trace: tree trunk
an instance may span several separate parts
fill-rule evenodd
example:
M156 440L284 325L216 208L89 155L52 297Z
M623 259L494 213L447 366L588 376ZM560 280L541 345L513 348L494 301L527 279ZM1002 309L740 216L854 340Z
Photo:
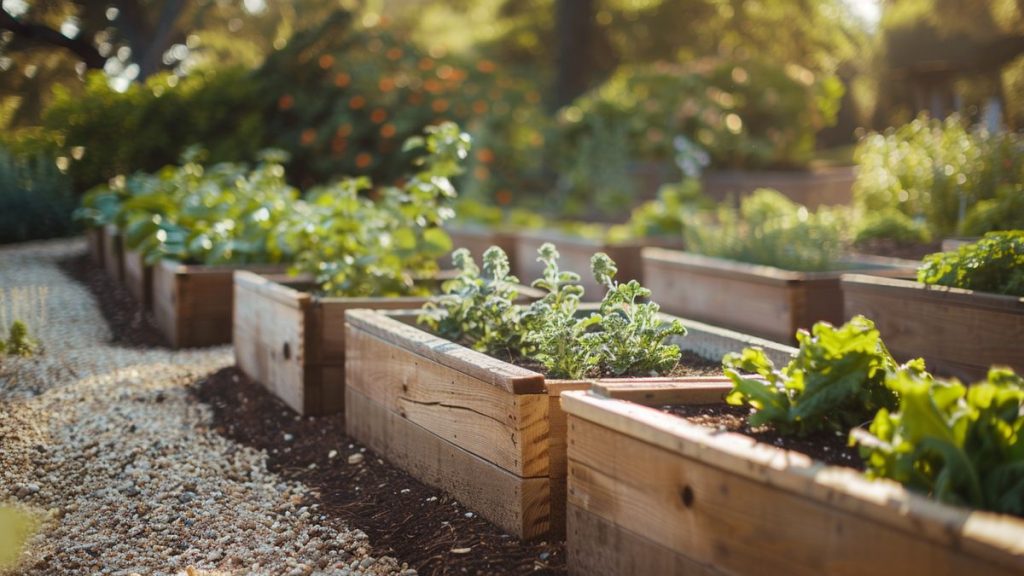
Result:
M556 13L557 61L555 95L552 106L556 109L568 104L589 88L593 75L593 58L592 53L596 35L595 0L557 0Z

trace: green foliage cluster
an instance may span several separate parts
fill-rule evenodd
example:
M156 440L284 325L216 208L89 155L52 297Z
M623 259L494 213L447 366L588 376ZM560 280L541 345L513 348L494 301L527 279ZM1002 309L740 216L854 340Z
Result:
M542 276L531 285L547 292L543 298L528 305L515 304L515 290L509 285L517 280L508 275L508 258L498 247L492 247L484 253L483 277L467 251L458 249L454 256L459 277L445 285L445 294L431 300L420 321L444 337L465 342L480 351L530 358L544 365L550 376L576 379L601 375L664 374L676 366L681 354L677 346L663 344L665 338L686 333L678 319L667 324L658 317L658 305L647 301L651 293L634 281L619 283L613 279L618 269L607 255L598 252L592 259L592 274L608 290L596 312L587 313L579 308L583 291L578 273L560 269L557 262L559 255L553 244L546 243L538 250L538 260L546 266Z
M990 232L977 242L960 246L956 251L936 253L926 256L918 272L918 281L926 284L947 286L1000 294L1024 296L1024 230Z
M887 240L901 246L907 246L927 243L931 241L932 236L926 224L922 221L916 220L896 208L890 208L871 212L860 217L854 225L853 242L854 246L863 246L877 240Z
M0 338L0 357L5 355L19 357L29 357L38 353L40 349L40 343L29 335L28 329L25 323L19 320L12 321L9 331L9 335L7 339Z
M727 203L720 206L715 213L702 213L688 217L684 230L684 237L687 250L705 255L798 271L824 271L833 269L843 250L843 217L838 211L824 207L812 212L772 189L760 189L741 200L738 210Z
M866 421L882 408L896 408L897 395L885 386L886 376L898 369L898 365L886 348L874 323L862 316L856 316L843 326L836 328L825 322L816 323L810 332L802 330L797 333L799 351L787 366L778 369L760 348L746 348L742 352L727 354L723 360L726 375L734 382L734 388L726 399L730 404L751 406L756 410L748 419L752 426L769 425L782 434L805 435L825 431L845 431ZM905 366L907 370L923 371L923 362L916 361ZM755 374L761 378L751 378L745 374Z
M1007 369L992 368L985 380L967 387L956 381L942 381L915 370L903 369L890 376L885 384L900 396L898 409L880 409L867 430L855 429L851 439L858 443L870 477L892 479L943 502L1024 516L1024 380Z
M612 228L610 234L613 240L636 238L660 238L679 239L683 237L686 221L693 218L698 211L711 209L714 205L713 201L702 193L700 182L697 178L685 178L677 183L669 183L661 186L656 199L644 203L634 209L626 223Z
M346 179L334 185L311 190L304 201L294 202L271 236L287 252L294 254L294 270L311 274L326 294L350 296L389 296L424 293L425 288L414 281L437 271L437 259L452 249L451 240L440 226L455 214L450 205L457 193L450 179L457 175L470 149L470 137L453 122L426 128L427 137L413 136L404 144L407 150L422 149L427 153L419 159L420 168L400 186L388 186L375 191L376 197L373 201L359 193L372 187L367 178Z
M286 184L279 156L268 152L263 161L253 169L243 164L222 163L207 167L200 164L198 150L192 149L184 156L182 165L166 167L154 174L138 173L126 178L114 178L112 184L96 187L84 196L83 205L75 215L88 226L115 224L123 230L125 247L142 253L147 263L154 263L164 258L199 264L233 264L279 262L288 257L271 238L270 232L287 214L298 197L298 191Z
M584 195L591 190L606 189L630 197L628 162L644 160L664 161L673 159L675 136L684 135L708 152L713 168L754 168L804 166L812 155L816 130L833 122L843 90L841 84L832 76L818 76L793 64L788 67L751 59L738 61L706 61L687 66L660 64L621 67L607 82L560 111L556 144L560 167L568 176L568 186Z
M871 134L860 143L855 155L860 170L854 187L855 205L867 214L896 208L910 217L923 219L934 236L960 233L975 235L990 231L1024 226L1024 154L1024 138L1014 133L995 134L969 131L958 117L940 121L922 116L909 123L881 134Z
M69 178L60 171L52 154L42 151L24 155L14 153L0 146L0 244L38 239L66 236L75 230L71 215L76 205L76 201L72 193Z
M133 83L123 92L116 91L102 72L89 73L82 91L75 92L56 86L53 104L45 112L43 118L44 133L27 132L22 138L35 139L57 137L60 154L69 160L69 171L75 190L86 190L118 175L141 171L154 171L177 160L188 146L200 144L208 150L211 161L234 161L253 158L263 141L262 122L256 103L260 102L258 88L247 71L239 67L206 71L197 71L183 78L167 74L154 75L145 84Z
M407 137L421 133L425 126L447 119L460 123L473 137L476 154L466 159L467 169L458 186L463 194L508 204L513 191L533 187L529 177L542 164L545 117L540 107L540 94L529 77L522 77L486 58L453 56L420 48L400 29L382 23L368 28L341 11L318 26L296 34L284 49L273 53L256 73L261 85L261 95L269 101L266 111L266 144L287 150L292 156L288 174L303 186L327 181L339 174L367 175L380 184L393 184L408 172L413 155L401 153L401 144Z

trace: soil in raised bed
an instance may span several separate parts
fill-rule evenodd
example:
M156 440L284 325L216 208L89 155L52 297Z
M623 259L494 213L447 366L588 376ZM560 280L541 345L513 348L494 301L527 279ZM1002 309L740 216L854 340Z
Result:
M65 259L59 262L60 269L65 275L86 287L96 300L102 315L112 333L111 343L119 346L131 348L147 348L161 346L166 346L166 342L151 316L145 313L141 305L126 287L112 279L104 269L98 267L92 262L87 254L83 254Z
M747 424L747 417L751 411L748 407L722 404L694 405L666 406L664 410L695 424L714 429L740 433L751 437L760 442L778 447L803 453L826 464L849 467L862 471L865 467L856 447L849 447L847 434L819 433L803 437L783 436L767 426L752 428Z
M703 357L691 351L682 351L679 362L669 373L660 375L652 373L646 374L629 373L621 375L616 375L609 373L597 375L602 378L635 378L658 377L690 377L723 376L724 372L720 360L711 360ZM527 369L548 376L548 372L545 366L537 360L520 356L512 356L504 358L497 358Z
M521 542L468 510L444 492L422 484L345 435L344 416L303 417L296 414L274 396L234 368L225 368L194 384L193 392L199 400L213 407L213 428L219 433L239 443L267 451L269 470L310 487L315 500L302 505L319 504L319 510L330 518L366 532L377 554L393 556L423 574L566 574L564 542ZM362 462L349 465L349 456L362 454Z

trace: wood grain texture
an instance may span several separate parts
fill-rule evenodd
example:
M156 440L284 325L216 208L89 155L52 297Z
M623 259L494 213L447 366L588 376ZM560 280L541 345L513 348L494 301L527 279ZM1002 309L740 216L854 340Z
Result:
M346 384L398 415L469 452L522 477L548 476L548 396L544 394L515 394L423 357L349 325L347 335Z
M915 282L858 275L844 275L842 281L846 317L862 314L874 320L890 351L901 361L922 356L932 371L971 381L983 378L991 365L1009 365L1020 373L1024 367L1024 298L982 293L965 290L925 285Z
M105 269L104 260L104 232L102 228L91 227L86 229L84 233L86 239L88 255L90 259L97 267Z
M842 293L838 285L842 271L809 273L791 271L658 248L647 248L642 251L645 284L652 292L652 297L666 312L745 332L779 342L793 343L798 328L810 328L816 321L843 322ZM849 261L851 267L874 266L873 273L903 275L912 273L912 262L892 259L859 257Z
M103 229L103 258L104 268L109 276L118 283L124 283L123 240L118 228L114 225L106 225Z
M145 264L143 253L125 248L124 253L124 267L125 283L133 296L146 312L152 311L153 305L152 266Z
M547 478L522 478L476 456L389 410L351 386L346 388L346 429L348 434L423 482L447 491L469 508L515 536L526 539L545 536L549 530L549 483Z
M648 538L630 531L598 515L569 503L567 510L566 543L569 573L575 576L653 575L666 576L720 576L726 573L716 571L713 566L702 565L672 549L658 544Z
M406 324L395 318L368 310L351 310L346 315L346 324L384 340L390 342L435 362L471 376L498 388L517 394L536 394L545 392L543 376L538 373L503 362Z
M563 394L563 407L569 414L569 502L666 547L677 550L700 564L711 564L728 573L847 574L876 574L879 569L900 574L1009 574L1024 571L1024 522L1016 518L949 507L924 499L889 481L870 482L852 470L825 466L799 454L756 443L748 437L700 428L660 411L617 400L603 399L576 392Z
M595 394L648 406L659 406L683 404L713 404L723 402L725 397L733 388L732 382L726 377L692 377L682 381L673 378L653 379L643 382L631 382L627 380L603 380L595 382L591 389Z

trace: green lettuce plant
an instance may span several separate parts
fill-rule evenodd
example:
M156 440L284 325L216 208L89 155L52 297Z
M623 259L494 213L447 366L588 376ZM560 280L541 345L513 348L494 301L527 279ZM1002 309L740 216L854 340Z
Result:
M1024 230L990 232L977 242L960 246L957 250L927 255L917 273L918 281L926 284L948 286L993 293L1024 296Z

